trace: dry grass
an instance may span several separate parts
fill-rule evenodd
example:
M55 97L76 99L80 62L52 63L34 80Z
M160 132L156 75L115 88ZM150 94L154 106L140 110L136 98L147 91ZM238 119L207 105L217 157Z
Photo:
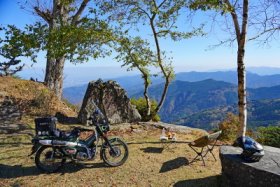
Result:
M193 140L202 135L202 131L192 131L186 134L177 134L178 138L181 142L170 146L169 149L162 149L162 145L159 141L161 130L154 128L143 128L131 130L118 127L119 129L112 132L112 135L117 135L122 137L128 143L129 149L129 157L126 163L122 166L113 168L105 166L99 156L94 160L86 163L67 163L63 169L58 173L48 174L40 172L36 167L33 158L28 157L32 145L30 142L34 128L34 120L32 116L41 116L46 112L52 115L56 112L60 112L68 116L76 116L76 113L64 103L58 102L51 92L47 90L44 84L11 78L0 77L0 98L7 96L18 102L27 108L19 124L12 124L14 128L4 126L0 126L4 133L7 127L11 129L8 134L0 134L0 186L84 186L153 186L217 186L217 182L221 171L220 161L215 162L213 158L208 155L207 166L203 167L201 161L190 164L187 163L196 155L188 146L186 142ZM58 128L66 130L73 126L58 124ZM218 151L215 150L216 157L218 158Z
M221 171L220 161L215 162L213 158L208 155L205 168L200 160L189 165L187 164L195 155L193 151L189 149L186 143L179 143L171 145L168 149L162 149L162 145L159 141L159 137L161 132L159 129L151 129L147 130L141 130L138 132L115 132L111 133L122 136L124 140L128 143L129 149L129 158L123 166L113 168L105 166L99 156L93 161L85 163L68 163L59 173L49 174L42 173L35 167L34 160L28 157L31 146L28 142L30 138L20 138L10 139L5 142L1 140L0 147L0 186L130 186L217 186L217 181ZM192 134L177 134L180 141L189 141L197 138ZM215 154L218 159L218 152L216 149Z
M20 110L27 114L35 116L41 116L54 115L59 112L67 116L76 116L77 112L70 107L66 104L62 102L57 99L54 93L41 83L18 79L11 77L0 77L0 98L7 96L17 103L20 108Z

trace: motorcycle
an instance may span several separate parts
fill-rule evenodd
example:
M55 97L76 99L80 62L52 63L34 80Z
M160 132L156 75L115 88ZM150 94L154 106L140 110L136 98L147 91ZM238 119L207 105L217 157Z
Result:
M103 115L100 110L96 110L88 120L90 120L95 129L91 130L82 128L75 127L72 131L67 133L56 128L56 118L52 117L50 118L35 118L35 124L36 136L32 140L33 145L30 156L35 153L35 165L41 170L47 172L56 172L64 165L67 159L75 161L82 161L93 160L98 154L97 148L100 147L100 156L107 165L114 167L119 166L125 163L128 157L128 148L125 142L118 137L108 138L107 134L110 129L109 123L105 120ZM80 138L81 133L86 133L90 135L83 139ZM98 146L100 138L102 141L101 146Z

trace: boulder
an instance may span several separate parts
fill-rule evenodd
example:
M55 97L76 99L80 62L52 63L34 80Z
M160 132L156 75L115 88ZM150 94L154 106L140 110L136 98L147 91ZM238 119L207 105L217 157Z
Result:
M280 149L268 146L264 146L265 154L263 158L258 162L245 162L240 156L242 149L240 148L229 146L222 146L220 150L220 156L222 167L222 177L220 186L230 186L234 187L241 186L250 186L254 187L259 186L266 186L273 187L279 186L280 182Z
M89 82L87 90L84 97L82 106L79 113L78 118L81 123L87 125L88 121L87 120L93 112L98 108L101 110L107 119L111 124L136 122L141 120L141 116L135 106L131 105L130 100L127 95L125 90L118 84L114 81L110 81L104 82L100 79L97 81L93 81Z

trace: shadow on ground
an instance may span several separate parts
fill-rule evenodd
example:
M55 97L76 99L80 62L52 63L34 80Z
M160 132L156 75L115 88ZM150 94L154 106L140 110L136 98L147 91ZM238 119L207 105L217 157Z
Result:
M17 165L9 166L11 165L0 164L0 179L6 178L14 178L28 176L36 176L45 173L41 171L35 166L27 166ZM75 163L69 162L64 165L62 169L55 173L62 175L66 173L73 173L83 169L94 168L103 168L107 167L103 162L99 163L94 163L90 164L86 163L83 164L79 163Z
M220 176L218 175L216 176L212 176L204 178L195 179L179 181L176 183L175 183L173 187L205 187L207 186L212 187L219 186L218 183L219 185L219 180Z
M0 129L0 134L26 134L32 136L32 133L30 133L34 129L25 124L17 123L12 123L10 124L1 124Z
M164 162L160 170L160 173L162 173L170 171L181 167L184 166L188 165L189 163L188 159L187 159L184 157L178 157L178 158Z
M141 150L145 153L162 153L163 152L163 148L155 147L148 147L140 149Z
M72 124L78 124L80 123L77 117L70 117L66 116L63 114L59 112L58 111L55 115L56 119L57 118L59 123L71 125Z

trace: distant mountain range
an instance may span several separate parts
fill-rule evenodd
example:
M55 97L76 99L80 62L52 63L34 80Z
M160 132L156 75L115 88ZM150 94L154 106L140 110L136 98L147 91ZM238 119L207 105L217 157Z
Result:
M165 102L160 112L161 120L167 122L206 129L213 129L225 117L228 112L237 113L237 83L236 72L230 71L225 72L197 72L177 73L176 80L172 82L169 88ZM267 125L277 125L280 121L280 101L280 75L259 75L251 73L247 73L249 113L248 124L252 127ZM143 97L143 88L141 76L131 76L129 77L122 77L114 79L128 92L129 97ZM63 96L72 103L79 103L82 101L87 85L83 85L64 89ZM153 84L148 91L151 98L158 100L162 91L163 87L161 78L153 78Z
M183 81L194 82L210 79L231 83L237 85L237 75L235 71L218 71L216 72L188 72L180 73L176 74L175 80L179 80ZM280 74L274 75L260 75L248 72L247 75L247 86L250 88L271 87L272 86L280 85ZM130 76L122 77L111 79L117 81L127 92L130 97L134 95L143 90L143 81L140 75L136 75L134 76ZM81 103L85 93L88 84L82 84L82 85L65 88L63 91L63 96L72 103L76 104ZM152 78L152 87L163 82L163 79L159 77Z
M217 81L210 79L196 82L176 81L172 82L169 88L167 96L163 106L160 112L161 119L166 122L173 122L178 121L186 116L189 116L208 109L211 109L223 106L223 107L232 105L237 104L237 86L233 84L221 81ZM280 86L273 86L275 87L259 88L247 88L249 101L269 99L276 99L280 98ZM149 93L152 98L158 100L163 87L163 85L159 84L151 88ZM133 96L137 98L143 94L140 92Z
M230 71L222 72L224 71L219 71L217 72L192 72L180 73L176 74L176 80L179 80L192 82L201 81L207 79L213 79L218 81L222 81L230 83L237 84L237 73L234 71ZM279 85L280 85L280 74L270 75L260 75L253 73L247 72L247 87L251 88L268 87Z

